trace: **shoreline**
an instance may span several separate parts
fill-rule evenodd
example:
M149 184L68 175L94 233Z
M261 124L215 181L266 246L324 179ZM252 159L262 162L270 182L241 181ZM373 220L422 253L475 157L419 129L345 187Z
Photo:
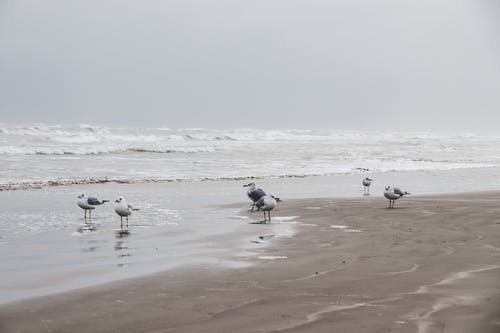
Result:
M236 203L247 200L241 181L187 182L130 184L97 184L50 187L42 190L0 191L0 260L4 264L0 272L3 277L0 293L5 301L69 290L126 278L147 275L187 263L216 261L220 253L234 251L251 251L257 244L247 244L245 239L238 243L223 236L239 225L255 230L255 226L246 226L246 221L237 216L236 211L248 205ZM441 172L390 172L372 175L376 179L372 185L370 198L381 198L384 185L395 185L412 193L410 197L416 198L415 194L426 195L466 193L500 188L500 177L496 176L499 169L484 169L456 170ZM345 198L365 200L359 175L339 175L335 176L261 180L257 182L260 187L286 201L320 197L341 200ZM83 212L76 205L74 199L82 192L105 199L112 199L122 194L133 204L142 210L133 215L134 223L130 237L119 239L114 236L117 222L117 217L111 204L96 208L91 230L83 221ZM218 208L230 203L228 212ZM63 279L63 284L52 282Z
M489 191L433 196L413 196L396 201L396 209L386 209L387 200L379 197L294 199L284 202L272 213L278 223L290 223L279 220L279 216L299 216L294 225L299 230L296 236L270 240L272 246L253 250L258 254L247 258L253 265L246 267L228 268L203 265L168 271L51 296L21 301L0 306L0 328L9 333L16 326L19 332L36 332L42 323L49 329L79 332L105 332L119 329L136 331L185 332L199 331L212 332L230 331L249 332L264 331L309 332L330 332L333 328L341 331L372 332L389 329L400 332L445 332L444 328L454 327L453 332L498 332L500 296L496 283L500 274L498 259L500 255L500 221L497 216L500 211L500 192Z
M425 169L395 170L375 171L359 167L347 172L340 172L321 174L292 174L257 176L214 177L186 178L172 178L130 179L112 178L105 176L98 178L90 178L39 180L33 181L0 183L0 192L39 190L61 187L66 187L84 185L118 185L122 184L127 185L136 185L182 183L227 182L253 181L264 182L271 182L287 180L329 179L348 178L361 178L365 176L375 176L392 175L396 174L403 175L424 174L428 175L431 173L442 174L453 173L458 174L479 172L500 171L500 166L495 165L479 167L475 166L445 169ZM473 191L481 191L477 189ZM440 192L444 194L448 192Z

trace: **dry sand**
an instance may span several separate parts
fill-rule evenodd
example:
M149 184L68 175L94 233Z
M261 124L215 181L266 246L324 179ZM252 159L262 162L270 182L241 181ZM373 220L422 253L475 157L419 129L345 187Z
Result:
M362 198L355 200L317 199L284 201L272 216L299 216L298 233L292 237L278 237L270 241L272 245L258 250L257 256L247 259L255 264L244 268L194 267L174 270L154 275L6 305L0 308L0 332L286 332L500 332L500 193L474 193L435 197L409 197L396 201L396 209L387 209L387 200L380 198Z

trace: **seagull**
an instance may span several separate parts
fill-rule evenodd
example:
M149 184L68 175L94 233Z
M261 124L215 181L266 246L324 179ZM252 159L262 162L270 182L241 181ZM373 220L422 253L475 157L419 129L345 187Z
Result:
M258 201L264 196L267 194L261 189L256 187L255 183L250 183L246 185L243 185L243 187L248 187L247 191L247 195L252 202L252 212L254 209L257 201Z
M96 206L106 203L104 202L109 202L109 200L105 200L99 201L97 198L93 197L88 197L84 194L82 194L78 196L78 199L77 204L80 208L84 209L85 214L84 217L86 220L87 216L87 211L89 211L89 219L91 219L91 212Z
M369 194L369 188L372 182L372 179L368 178L364 178L362 182L363 186L364 186L364 190L365 194Z
M384 195L388 200L389 198L389 208L394 208L394 202L405 195L409 195L410 193L401 191L400 189L396 187L392 188L389 186L387 186L384 191Z
M115 212L120 216L121 226L123 229L123 217L126 217L127 228L128 226L128 216L132 214L132 211L137 211L140 209L134 208L128 204L124 198L125 197L119 196L115 202Z
M282 202L282 200L272 195L264 195L254 204L257 206L258 210L262 210L264 213L264 223L267 222L266 215L266 211L267 213L269 218L269 222L271 222L271 220L270 211L274 209L276 205L277 202Z

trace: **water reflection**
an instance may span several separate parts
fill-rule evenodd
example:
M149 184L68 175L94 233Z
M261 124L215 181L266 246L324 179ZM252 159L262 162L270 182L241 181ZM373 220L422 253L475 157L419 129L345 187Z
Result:
M77 231L80 233L85 233L92 232L97 230L97 224L93 223L89 221L86 221L85 223L78 226Z
M116 241L115 243L114 250L116 251L117 257L119 261L117 265L119 267L126 267L130 263L126 261L126 258L130 257L133 255L128 245L129 243L129 238L132 234L126 229L120 229L115 232L115 237Z
M120 229L115 232L115 238L117 239L128 238L131 234L129 230L125 229Z
M96 252L101 250L104 243L107 243L104 241L105 240L86 237L80 237L80 242L82 246L81 248L81 252L86 253Z

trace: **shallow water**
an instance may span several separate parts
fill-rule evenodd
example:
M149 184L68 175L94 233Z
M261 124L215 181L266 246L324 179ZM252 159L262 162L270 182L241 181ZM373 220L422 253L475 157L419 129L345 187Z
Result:
M22 298L58 292L115 280L157 272L179 266L193 264L214 264L234 266L248 265L247 257L252 256L252 250L268 245L268 241L251 242L264 234L288 235L292 233L292 225L276 223L269 225L252 225L248 222L263 219L259 212L249 218L240 212L250 207L245 203L239 208L221 208L213 205L245 201L244 190L240 185L226 183L176 184L75 185L37 190L0 192L0 259L1 263L0 302L6 302ZM141 209L130 216L129 228L120 229L120 218L113 212L113 205L108 203L95 209L91 222L84 220L83 211L76 204L76 197L80 192L111 199L123 194L129 202ZM231 192L241 194L235 200Z
M48 187L38 190L0 191L0 259L1 263L0 302L53 293L161 271L183 265L195 264L248 265L249 259L258 257L254 250L270 244L279 237L293 236L294 226L308 223L299 217L280 215L279 206L272 212L273 224L251 224L262 219L261 212L246 216L249 203L242 185L247 181L199 181L150 184L101 184ZM371 197L381 197L384 185L397 185L413 194L400 200L411 200L412 195L495 190L500 188L500 168L478 168L443 171L422 171L369 173L374 180L371 190ZM341 196L365 200L360 175L336 175L327 177L277 178L260 180L256 183L268 192L281 197L284 201L301 198L331 197L333 202ZM112 200L121 195L141 210L132 214L128 233L120 232L119 217L114 213L112 203L96 208L93 214L92 224L85 223L82 210L76 205L77 196L82 193ZM267 239L259 239L263 235L278 235ZM226 204L241 203L231 208ZM287 260L280 256L272 260Z

